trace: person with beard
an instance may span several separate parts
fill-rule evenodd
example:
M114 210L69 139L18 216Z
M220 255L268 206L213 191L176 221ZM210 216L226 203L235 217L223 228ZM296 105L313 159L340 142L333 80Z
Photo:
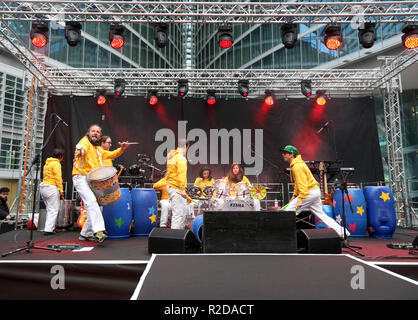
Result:
M8 198L9 188L5 187L4 187L0 189L0 220L10 220L11 218L11 216L9 212L9 208L7 202Z
M114 159L122 155L129 146L128 142L119 142L120 147L113 151L108 151L100 148L102 131L100 126L96 125L91 125L85 137L80 140L76 146L73 169L72 173L74 186L81 198L87 211L87 219L80 233L79 240L102 242L108 237L105 233L105 226L103 217L95 196L87 181L87 175L90 171L104 165L102 160L110 159Z
M252 187L251 183L248 178L244 175L244 171L241 165L234 163L236 164L232 164L229 173L225 178L230 184L230 190L231 196L236 196L235 189L234 191L234 186L238 183L243 182L247 183L249 191ZM257 212L261 210L261 205L260 200L256 199L252 199L254 200L254 208Z

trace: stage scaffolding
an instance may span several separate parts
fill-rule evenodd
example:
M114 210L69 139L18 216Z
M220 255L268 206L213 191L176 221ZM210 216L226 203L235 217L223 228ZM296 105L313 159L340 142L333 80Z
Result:
M248 2L165 2L115 1L49 1L28 0L24 1L0 1L0 44L21 62L27 70L25 81L26 102L33 101L33 121L27 134L30 141L34 141L35 129L39 124L43 127L47 94L66 95L93 95L97 89L106 89L108 94L113 94L115 78L123 78L126 82L125 95L139 96L146 95L148 89L157 89L160 95L177 96L177 80L189 79L189 97L204 97L208 89L215 89L218 97L237 97L238 80L247 79L250 83L250 98L263 96L266 90L271 90L277 98L296 97L304 98L300 91L300 80L311 79L313 92L317 89L324 90L331 97L346 97L382 95L384 102L385 125L390 186L395 197L398 225L406 227L412 226L414 216L418 221L417 213L409 205L403 153L403 143L399 95L402 90L400 73L418 60L418 49L406 50L396 57L379 57L381 68L356 70L350 69L307 69L283 70L267 69L263 70L231 69L216 70L212 69L102 69L80 68L53 68L48 62L48 58L33 51L18 37L8 25L8 21L33 21L42 19L50 21L69 21L139 23L167 22L172 23L284 23L288 22L308 24L342 23L352 23L354 18L361 15L362 19L378 23L399 23L416 22L418 18L418 1L328 2ZM20 188L25 180L24 193L30 199L33 174L20 180ZM28 144L26 167L30 166L36 146ZM25 161L21 161L22 167L22 178L25 168Z

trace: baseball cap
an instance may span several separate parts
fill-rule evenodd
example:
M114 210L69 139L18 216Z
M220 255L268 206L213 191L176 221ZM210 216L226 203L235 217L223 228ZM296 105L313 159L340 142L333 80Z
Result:
M289 145L285 146L283 149L279 149L283 152L286 152L291 153L295 155L298 155L298 151L297 148L291 145Z

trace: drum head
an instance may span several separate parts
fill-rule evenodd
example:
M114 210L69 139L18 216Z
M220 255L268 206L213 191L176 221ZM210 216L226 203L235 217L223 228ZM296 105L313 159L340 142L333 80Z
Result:
M90 181L95 182L104 181L112 177L117 173L116 169L112 166L113 167L107 166L103 166L105 167L101 167L94 169L87 174L87 180Z
M236 196L240 197L244 197L245 198L251 196L251 192L250 192L248 184L245 182L238 182L234 187L234 189Z
M214 182L214 185L216 197L220 197L223 196L223 197L231 195L230 194L230 182L224 179L219 179Z

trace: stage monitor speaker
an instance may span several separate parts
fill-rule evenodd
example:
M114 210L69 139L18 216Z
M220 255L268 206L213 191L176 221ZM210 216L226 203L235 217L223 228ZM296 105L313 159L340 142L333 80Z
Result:
M285 212L270 211L266 212L254 211L206 211L203 217L203 230L202 234L203 250L204 253L297 253L296 230L296 223L295 212L291 211Z
M341 239L336 232L332 229L302 229L297 231L297 241L298 251L301 253L307 253L330 254L341 254Z
M200 248L200 244L193 233L189 230L180 230L176 229L160 228L156 227L152 229L149 235L148 242L148 252L152 254L153 253L169 254L172 253L182 254L183 253L197 253Z

